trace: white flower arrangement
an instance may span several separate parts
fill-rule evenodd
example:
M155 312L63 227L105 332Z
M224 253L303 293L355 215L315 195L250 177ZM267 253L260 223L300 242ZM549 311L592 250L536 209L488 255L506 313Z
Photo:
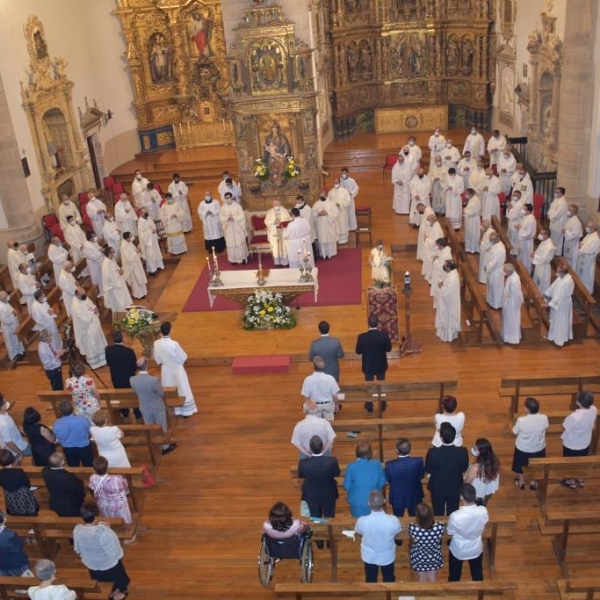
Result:
M243 323L243 328L247 330L262 329L290 329L296 326L296 319L290 307L284 304L282 294L264 290L256 289L252 295L248 298L244 314Z

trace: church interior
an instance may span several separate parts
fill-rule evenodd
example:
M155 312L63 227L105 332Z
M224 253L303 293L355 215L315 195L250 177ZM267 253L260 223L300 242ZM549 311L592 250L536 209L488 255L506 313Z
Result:
M582 228L600 221L600 7L595 0L49 0L0 1L0 283L18 317L23 356L12 356L6 337L0 347L0 393L16 404L10 413L20 427L26 406L35 406L51 427L58 399L71 396L52 391L37 354L39 334L9 275L6 247L24 243L49 275L46 296L62 322L70 322L47 255L50 238L60 232L59 209L64 196L81 209L84 231L95 229L84 210L91 190L113 214L122 192L132 197L136 170L153 183L163 200L176 171L188 187L192 230L185 233L185 253L172 254L169 229L159 230L165 267L147 281L147 294L134 302L173 324L172 336L187 353L185 367L199 412L189 417L170 416L168 438L178 447L163 457L151 431L130 420L119 422L118 406L107 392L102 398L125 433L136 540L123 546L131 599L412 598L481 598L499 594L508 599L567 600L600 597L598 423L595 427L589 454L567 473L587 481L575 490L560 484L567 472L562 456L561 426L581 388L599 395L600 261L592 256L591 289L581 281L575 263L567 267L574 280L572 339L561 348L549 341L549 309L530 272L512 255L523 286L520 344L502 342L502 311L486 305L486 285L477 281L478 255L464 252L465 233L439 217L461 277L461 330L450 344L437 337L430 287L416 254L420 229L392 208L397 153L414 138L426 174L433 164L430 137L437 128L461 153L473 127L488 141L496 129L531 179L537 230L547 227L555 189L563 186L568 203L576 205ZM314 367L307 353L324 320L344 347L339 386L347 396L333 422L337 435L332 451L342 469L355 460L356 441L369 441L381 462L394 459L397 438L410 437L413 456L425 456L430 446L439 399L447 393L456 397L465 416L464 448L487 437L500 460L500 487L488 503L490 522L485 534L484 582L471 582L465 565L461 584L448 583L447 545L437 583L420 585L409 564L408 517L401 518L403 545L396 548L396 584L365 584L359 543L340 533L354 526L340 476L336 516L327 523L313 523L313 583L301 583L298 560L279 560L270 583L262 586L257 575L262 526L273 503L282 499L299 517L301 481L297 477L298 452L290 442L293 426L303 418L301 386ZM359 187L355 200L358 222L334 257L303 267L291 286L281 286L295 327L251 329L244 322L244 303L253 287L232 284L241 273L268 279L295 270L278 267L266 235L254 243L275 200L291 211L299 194L312 207L346 168ZM7 525L29 540L24 549L32 561L50 557L57 565L57 582L71 583L80 598L107 598L105 584L91 585L88 572L69 543L71 523L51 514L40 469L27 458L23 461L41 507L40 517L8 517ZM217 201L224 171L238 184L250 251L246 265L233 265L207 241L197 207L209 192ZM514 422L527 396L536 396L548 417L547 458L529 469L539 488L521 490L513 481ZM365 381L355 343L374 310L393 340L386 380L388 405L386 413L365 413L362 401L375 390ZM110 310L89 278L80 279L97 306L108 344L125 314ZM380 240L389 252L391 281L382 290L374 285L369 257ZM151 354L156 328L150 338L126 334L125 341L139 356ZM100 392L113 387L108 366L88 370ZM17 586L0 575L0 596L14 599ZM504 213L492 225L508 245ZM149 373L160 378L161 366L149 358ZM552 278L566 259L557 255L552 263ZM87 484L91 468L74 470ZM114 525L123 542L131 534ZM153 486L143 476L142 465L149 469Z

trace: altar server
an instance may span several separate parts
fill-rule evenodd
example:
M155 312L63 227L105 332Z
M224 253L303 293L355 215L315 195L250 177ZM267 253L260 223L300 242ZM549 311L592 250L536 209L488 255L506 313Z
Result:
M218 192L222 201L224 201L225 193L231 193L234 201L239 205L241 205L241 188L239 184L234 181L232 177L228 175L224 180L220 182L218 188Z
M456 268L456 264L451 260L446 260L443 269L445 275L443 279L438 285L435 320L436 334L443 342L451 342L459 336L461 329L461 314L460 281L459 274Z
M462 200L461 195L464 189L463 178L458 176L454 168L448 169L448 177L444 183L445 189L445 214L454 229L459 230L461 226L462 216Z
M426 206L430 205L431 188L432 186L429 176L425 174L424 168L419 168L416 175L411 179L409 187L411 199L409 213L409 223L415 227L419 226L421 222L421 214L417 209L417 204L422 204Z
M479 197L473 188L468 188L465 193L467 200L467 204L463 210L464 218L464 233L465 251L468 253L477 253L479 250L479 244L481 232L481 202Z
M183 406L175 408L175 414L183 416L185 418L191 416L198 411L184 366L188 355L184 352L179 343L171 339L170 335L171 331L171 323L167 321L162 323L160 328L162 337L154 342L153 355L157 364L161 366L161 383L163 387L177 387L179 397L184 397Z
M62 299L67 315L71 318L72 308L72 303L75 296L77 285L75 278L72 272L73 268L73 264L69 261L66 261L59 276L58 285L62 293Z
M548 340L554 342L557 346L561 347L567 342L573 339L572 320L573 313L572 304L572 296L574 289L574 282L566 266L562 264L558 264L556 270L557 277L551 286L544 292L544 296L549 300L548 305L550 309L549 319L550 325L548 333Z
M167 237L167 244L169 253L173 255L178 255L187 252L187 246L183 231L183 217L180 205L175 202L171 194L167 192L165 204L160 209L160 219L164 226ZM149 208L149 212L152 217L152 212Z
M533 255L532 264L534 265L533 280L542 294L550 285L551 275L551 263L555 255L556 248L550 236L549 230L545 228L540 230L538 237L540 242Z
M16 334L19 324L19 320L16 311L10 304L7 292L2 290L0 293L0 322L5 345L7 349L8 359L12 360L24 354L25 350L20 340Z
M273 258L275 265L288 266L289 260L283 238L283 231L284 227L282 224L290 221L290 214L286 208L282 207L280 200L274 200L272 208L267 211L264 222L267 229L268 240L270 244Z
M516 273L514 265L510 263L505 263L502 270L505 277L504 288L502 302L502 336L504 343L513 344L519 344L521 339L521 308L524 300L521 287L521 281L519 275Z
M117 227L121 233L121 235L126 232L131 232L135 238L137 235L137 217L134 209L126 193L122 193L114 209L116 223Z
M392 169L391 176L391 181L393 185L393 209L396 214L408 214L410 206L410 181L413 175L411 166L405 159L404 154L400 151L396 163Z
M36 324L34 329L38 331L46 330L52 335L52 346L57 350L62 349L62 340L60 336L56 322L58 316L52 309L47 301L45 293L42 289L38 289L34 295L34 300L31 307L31 314L32 318Z
M97 308L92 301L88 298L84 289L80 287L76 291L76 295L72 305L73 327L75 343L79 351L85 358L87 362L92 369L98 369L106 364L105 350L107 343L99 317L99 313Z
M600 238L598 234L598 225L593 221L589 221L586 226L586 235L579 245L577 263L577 273L585 286L592 295L594 292L594 287L596 263L596 258L600 251Z
M182 215L182 228L185 233L192 231L193 225L189 206L188 195L188 187L181 179L179 173L173 173L173 179L168 188L168 191L180 206Z
M216 252L222 252L225 248L224 232L220 220L220 205L218 201L212 198L211 192L207 190L204 198L198 207L198 215L202 223L205 243L205 248L207 252L211 252L214 246Z
M337 243L338 235L337 231L338 215L338 209L334 202L328 199L324 193L321 193L320 198L313 205L312 210L316 224L316 229L319 257L327 259L337 255Z
M248 258L247 233L246 219L241 206L234 202L232 194L228 192L224 198L224 205L220 208L219 217L223 231L227 249L227 257L229 262L233 264L246 263Z
M583 233L581 221L578 216L578 206L573 204L568 206L568 218L563 229L564 240L563 249L565 259L569 262L571 266L575 269L577 265L579 247L579 243Z
M123 233L123 241L121 244L121 257L124 274L125 279L130 287L132 298L143 298L147 296L147 280L141 260L140 255L141 251L133 244L133 235L129 232Z
M63 265L68 258L68 252L62 245L61 239L57 236L52 236L50 245L49 243L47 254L53 266L55 283L57 283Z
M494 175L491 168L485 168L485 177L482 192L482 219L491 221L492 216L500 217L500 205L499 201L500 185L499 178Z
M294 207L291 212L291 220L288 226L283 233L286 245L290 268L299 268L302 266L314 267L314 261L312 255L312 247L310 241L311 231L310 224L301 216L298 208ZM306 263L304 261L305 257L308 259Z
M493 231L489 237L491 245L487 255L485 270L487 283L486 298L488 304L493 308L498 309L502 307L504 287L504 274L502 268L506 261L506 248L497 232Z
M359 187L355 179L349 176L347 168L343 168L341 171L340 185L347 190L350 196L350 203L347 209L348 225L349 231L355 231L357 227L357 223L355 201L359 191Z
M102 275L104 291L104 303L107 308L114 312L125 312L133 303L132 299L123 275L124 271L118 265L115 259L115 251L109 246L104 249L105 259L102 265Z
M141 255L145 262L146 271L152 276L156 275L158 269L164 269L164 265L163 258L159 244L157 230L155 222L151 220L147 209L142 209L141 215L138 221L139 247Z

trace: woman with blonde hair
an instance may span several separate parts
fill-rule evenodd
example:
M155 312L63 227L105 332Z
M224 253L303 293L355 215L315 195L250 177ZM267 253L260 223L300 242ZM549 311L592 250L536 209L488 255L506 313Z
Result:
M113 467L129 467L131 466L124 447L121 441L123 433L119 427L108 425L108 410L99 410L93 415L93 424L90 429L90 433L92 440L96 443L98 454L104 457L108 462L108 466Z

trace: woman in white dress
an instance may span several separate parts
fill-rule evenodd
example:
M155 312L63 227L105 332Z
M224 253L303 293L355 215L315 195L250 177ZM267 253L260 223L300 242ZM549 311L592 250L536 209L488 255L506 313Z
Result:
M476 491L476 504L486 506L491 496L499 490L499 480L500 462L497 456L494 452L491 443L485 438L478 438L471 449L471 454L475 457L475 461L470 465L464 476L464 482L473 485Z
M111 426L107 425L108 417L108 411L104 410L98 410L94 415L92 419L94 424L90 429L90 433L92 440L96 443L98 454L106 458L110 467L129 467L131 466L124 447L121 441L124 433L116 426Z
M434 416L436 431L432 440L432 445L438 447L442 446L442 441L440 435L440 428L442 423L447 422L451 424L456 429L456 436L453 445L459 447L463 445L462 432L465 422L465 416L463 412L456 413L457 401L455 397L446 394L441 402L443 413L438 413Z

